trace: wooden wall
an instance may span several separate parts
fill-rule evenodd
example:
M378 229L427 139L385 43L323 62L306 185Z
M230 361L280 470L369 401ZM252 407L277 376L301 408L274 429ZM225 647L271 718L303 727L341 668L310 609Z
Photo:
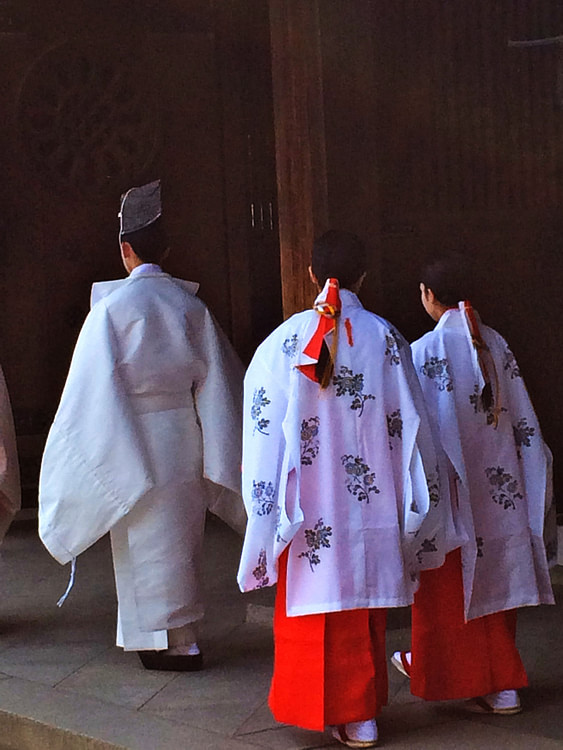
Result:
M362 296L367 306L392 320L412 340L432 326L419 304L418 267L435 254L457 248L472 256L479 271L480 293L475 301L486 322L502 331L518 357L548 441L556 455L556 471L561 488L563 393L559 372L563 369L560 290L563 280L563 100L563 47L522 49L509 47L509 40L563 35L563 5L557 0L447 0L396 0L385 2L323 0L306 4L312 14L313 30L307 29L310 47L318 48L320 77L304 71L312 100L320 96L323 110L316 113L324 156L310 170L318 190L324 191L326 213L310 210L311 223L318 231L330 226L354 230L367 241L371 255L370 271ZM312 291L284 275L286 314L311 303ZM305 3L289 0L284 4L293 47L306 45L295 20ZM274 60L274 92L282 102L289 91L285 82L292 77ZM278 142L278 161L291 157L298 166L301 141ZM280 214L302 210L299 198L281 186ZM282 258L296 255L281 226ZM302 249L300 274L308 262L309 248ZM273 39L283 33L272 24ZM293 118L310 116L305 108Z
M62 390L76 337L89 307L89 292L92 281L125 276L119 256L117 212L122 191L158 177L162 178L164 210L173 247L165 269L178 276L201 282L200 297L207 303L245 360L258 342L281 318L281 303L271 91L268 6L264 0L227 0L124 0L120 1L16 0L3 3L0 12L0 100L4 121L0 134L0 154L3 171L0 187L0 359L13 401L27 504L35 502L37 472L44 439ZM252 221L251 206L259 220Z
M562 312L560 289L563 278L563 103L557 77L563 74L563 55L557 47L525 49L508 47L508 40L555 36L563 32L563 6L554 0L487 2L483 0L420 3L404 0L391 4L374 4L373 25L377 48L376 65L379 81L377 126L383 277L385 291L384 314L396 318L409 336L418 336L428 324L417 309L416 270L418 263L441 251L458 248L473 258L480 277L480 292L475 301L486 322L502 331L518 357L547 439L556 454L556 473L561 487L563 392L559 373L563 365L561 330Z

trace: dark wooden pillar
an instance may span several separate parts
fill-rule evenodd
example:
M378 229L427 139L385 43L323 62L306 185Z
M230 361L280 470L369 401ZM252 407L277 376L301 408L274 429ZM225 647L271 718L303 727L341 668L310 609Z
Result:
M278 205L282 287L284 315L287 316L310 305L315 293L307 275L313 237L328 228L328 209L321 48L319 21L319 0L270 0L270 14L278 195Z

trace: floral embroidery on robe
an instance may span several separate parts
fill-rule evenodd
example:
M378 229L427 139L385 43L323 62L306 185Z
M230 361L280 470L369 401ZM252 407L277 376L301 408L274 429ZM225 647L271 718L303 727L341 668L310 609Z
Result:
M421 545L421 546L416 555L420 564L422 562L422 558L424 554L437 551L436 543L436 536L431 539L427 539L425 538Z
M518 378L522 378L521 372L518 365L515 357L512 351L508 347L504 354L504 364L503 362L504 369L509 374L511 379Z
M439 390L451 392L453 389L453 385L449 365L447 359L433 356L422 366L420 370L423 375L434 381Z
M484 470L492 487L490 491L491 496L494 502L500 505L506 510L510 509L512 510L516 508L516 500L523 500L523 495L519 491L519 486L518 482L511 474L506 472L502 467L490 467Z
M292 336L285 339L282 345L282 351L287 357L291 358L295 357L298 349L298 338L297 334L293 334Z
M265 388L262 387L255 390L251 410L251 418L255 423L254 428L255 432L256 430L264 435L268 435L266 429L270 423L270 420L262 417L262 409L272 402L266 397Z
M315 416L302 421L301 430L301 465L311 466L319 451L319 441L318 437L320 420L318 416Z
M309 549L299 554L298 558L307 558L312 572L315 572L315 567L321 563L321 559L318 553L322 548L330 548L331 544L329 538L332 534L332 527L325 525L322 518L319 518L313 529L306 529L304 532L306 544Z
M427 479L430 501L436 507L440 501L440 483L439 466L436 466L436 470L432 473L427 475Z
M513 430L514 438L517 448L518 459L522 457L521 450L522 446L529 447L531 446L531 439L535 433L535 428L528 425L527 418L525 417L518 420L517 425L513 425Z
M391 438L397 437L400 441L402 438L403 422L401 417L401 413L400 409L397 409L390 414L386 415L387 424L389 439L389 446L390 450L393 450L393 446Z
M389 365L399 365L401 361L399 351L403 344L403 342L396 331L391 328L385 337L386 347L384 354L389 358Z
M263 516L268 515L272 512L274 505L275 490L272 482L258 481L260 482L253 481L252 497L254 502L254 507L258 516Z
M339 374L333 377L333 383L336 388L336 396L339 397L350 394L353 398L350 408L355 411L358 411L358 417L363 414L365 402L369 400L374 400L375 396L371 394L363 394L364 382L364 376L362 373L354 374L352 370L345 366L341 366Z
M375 473L371 472L368 466L360 456L344 455L341 460L347 475L349 476L346 486L348 492L358 499L361 502L365 500L369 505L369 492L377 494L381 492L375 484Z
M262 548L259 554L257 567L252 571L253 576L255 577L258 583L257 588L263 588L268 586L269 582L269 578L267 575L267 569L266 550Z

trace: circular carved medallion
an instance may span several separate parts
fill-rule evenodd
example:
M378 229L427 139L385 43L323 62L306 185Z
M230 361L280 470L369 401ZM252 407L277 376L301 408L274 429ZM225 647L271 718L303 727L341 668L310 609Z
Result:
M151 95L142 84L140 75L135 76L122 60L114 59L102 50L78 48L70 44L64 44L48 51L33 65L23 85L18 108L18 124L24 150L34 169L54 187L87 191L99 191L125 177L130 177L149 165L154 155L157 139L157 118Z

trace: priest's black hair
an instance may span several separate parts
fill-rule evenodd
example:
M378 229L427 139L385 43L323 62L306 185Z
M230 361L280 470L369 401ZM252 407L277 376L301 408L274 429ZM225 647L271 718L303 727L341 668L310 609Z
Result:
M437 257L423 267L420 276L420 281L433 292L439 302L447 306L455 306L460 300L472 300L474 293L474 271L471 263L466 256L458 252L452 252L446 255Z
M162 261L169 244L162 217L160 217L147 226L134 232L120 234L120 242L128 242L132 247L136 255L144 262L158 264Z
M351 288L361 277L366 270L367 264L366 248L358 236L349 232L338 230L329 230L315 240L312 253L312 269L322 288L328 278L336 278L342 288Z

